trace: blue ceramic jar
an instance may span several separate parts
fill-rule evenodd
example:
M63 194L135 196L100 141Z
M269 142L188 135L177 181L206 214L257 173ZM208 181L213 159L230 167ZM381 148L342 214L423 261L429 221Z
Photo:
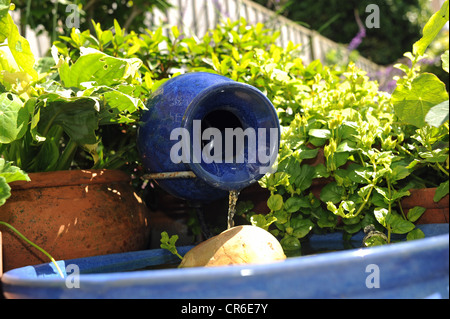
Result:
M273 165L278 153L280 129L278 117L272 104L262 92L252 86L232 80L220 75L203 72L194 72L174 77L167 81L154 92L147 102L147 109L141 119L141 124L138 131L138 146L145 168L152 173L191 171L195 174L195 178L158 179L158 184L174 196L195 201L209 201L226 196L229 190L240 190L261 178Z

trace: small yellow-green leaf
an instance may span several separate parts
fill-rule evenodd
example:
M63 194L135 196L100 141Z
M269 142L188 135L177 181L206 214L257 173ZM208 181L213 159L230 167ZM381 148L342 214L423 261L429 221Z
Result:
M115 35L117 37L122 37L123 35L122 29L120 25L116 19L114 19L114 23Z
M267 202L268 207L273 211L275 211L280 210L283 206L283 200L282 196L278 194L273 194L275 195L270 196Z
M178 38L180 34L177 26L175 24L171 29L173 35L176 40Z

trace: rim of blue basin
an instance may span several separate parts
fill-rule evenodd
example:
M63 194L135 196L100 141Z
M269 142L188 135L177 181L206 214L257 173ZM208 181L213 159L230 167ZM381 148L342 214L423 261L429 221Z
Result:
M292 257L283 261L265 264L150 270L131 271L150 265L166 264L178 260L169 251L159 249L57 261L58 265L66 272L66 279L60 278L52 263L23 267L8 271L2 276L3 292L7 298L173 298L181 299L212 298L412 298L449 298L449 224L444 224L418 225L428 237L418 240L394 243L389 245L360 249L356 248L352 249L298 257ZM79 280L79 288L68 288L74 278L70 265L77 265L80 271ZM333 241L339 238L335 233L324 236L312 236L311 240L317 243ZM185 254L192 246L178 247L180 254ZM355 242L359 241L364 234L358 234L351 239Z

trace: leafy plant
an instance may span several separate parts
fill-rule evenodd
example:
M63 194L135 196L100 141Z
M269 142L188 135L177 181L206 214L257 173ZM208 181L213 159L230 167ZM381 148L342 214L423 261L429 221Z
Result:
M139 69L142 63L138 58L125 59L112 56L92 48L80 47L80 54L75 60L58 54L56 46L52 50L53 59L41 61L38 71L33 70L34 58L30 51L27 40L16 35L16 31L2 32L7 40L14 59L1 57L1 63L3 67L1 83L4 91L0 95L0 149L3 159L14 163L26 172L60 170L72 168L116 168L125 165L128 159L124 156L133 146L133 130L144 105L140 97L146 89L142 86ZM6 10L6 14L2 19L3 30L18 30ZM114 131L116 140L107 141L109 131Z
M387 232L386 240L374 237L365 244L373 245L391 241L391 233L406 234L408 240L423 238L423 233L413 224L426 210L421 207L415 207L405 214L401 205L401 199L410 195L410 188L437 187L435 202L448 194L448 134L448 96L444 84L432 74L418 74L418 66L414 63L409 67L398 65L406 73L405 78L399 80L397 89L391 96L378 90L377 83L370 81L364 73L351 64L341 73L316 61L305 67L299 62L295 64L290 51L272 47L261 54L265 56L256 83L265 83L264 87L278 109L282 125L282 132L277 172L267 175L260 180L260 185L271 192L267 203L270 213L266 215L254 214L248 206L239 206L248 220L253 224L268 229L279 238L286 252L298 250L308 234L342 230L346 238L372 224L378 232ZM415 44L416 56L408 54L413 62L419 60L418 54L422 54L432 39L427 33L442 28L442 19L432 18L425 28L424 39ZM448 0L436 16L448 17ZM326 180L326 185L318 191L314 184ZM254 58L248 65L261 61ZM443 60L444 69L447 64L445 54ZM265 70L276 71L270 74L264 74Z
M169 235L165 231L161 233L161 240L160 238L161 243L160 247L163 249L169 250L171 253L175 255L181 259L183 259L181 255L178 252L175 244L178 239L178 235L174 235L169 237Z

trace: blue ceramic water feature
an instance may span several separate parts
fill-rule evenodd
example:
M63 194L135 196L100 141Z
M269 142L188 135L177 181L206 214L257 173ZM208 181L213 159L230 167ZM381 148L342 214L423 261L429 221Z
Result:
M57 262L63 272L67 271L66 278L60 278L52 263L24 267L8 271L2 276L3 291L6 298L179 298L183 299L202 298L449 298L449 224L432 224L419 226L427 237L423 239L369 248L359 249L364 233L359 233L352 237L351 243L356 248L300 257L291 257L284 261L259 265L239 265L233 266L161 269L131 271L146 267L176 262L177 258L168 251L159 249L59 261ZM317 250L341 249L344 245L341 232L327 235L313 235L310 239L310 245ZM179 247L180 254L184 254L192 247ZM78 278L73 269L80 269Z
M174 196L195 201L210 201L227 195L229 190L239 190L260 179L278 154L279 132L279 121L274 107L264 94L253 86L238 82L219 75L202 72L195 72L177 76L167 81L154 92L147 102L147 109L142 118L138 133L138 148L143 159L143 164L150 173L182 172L191 171L197 178L159 179L158 184ZM256 140L251 143L249 137L243 148L236 147L234 153L227 153L225 147L225 137L227 129L247 131L253 130ZM208 128L218 129L223 140L215 139L209 140L203 135ZM208 147L211 155L223 154L212 161L204 158L202 151ZM271 160L265 161L258 151L271 156ZM237 157L238 151L242 151L244 162ZM275 137L270 135L271 130L275 129ZM188 137L181 135L187 131ZM259 136L260 128L264 133Z

